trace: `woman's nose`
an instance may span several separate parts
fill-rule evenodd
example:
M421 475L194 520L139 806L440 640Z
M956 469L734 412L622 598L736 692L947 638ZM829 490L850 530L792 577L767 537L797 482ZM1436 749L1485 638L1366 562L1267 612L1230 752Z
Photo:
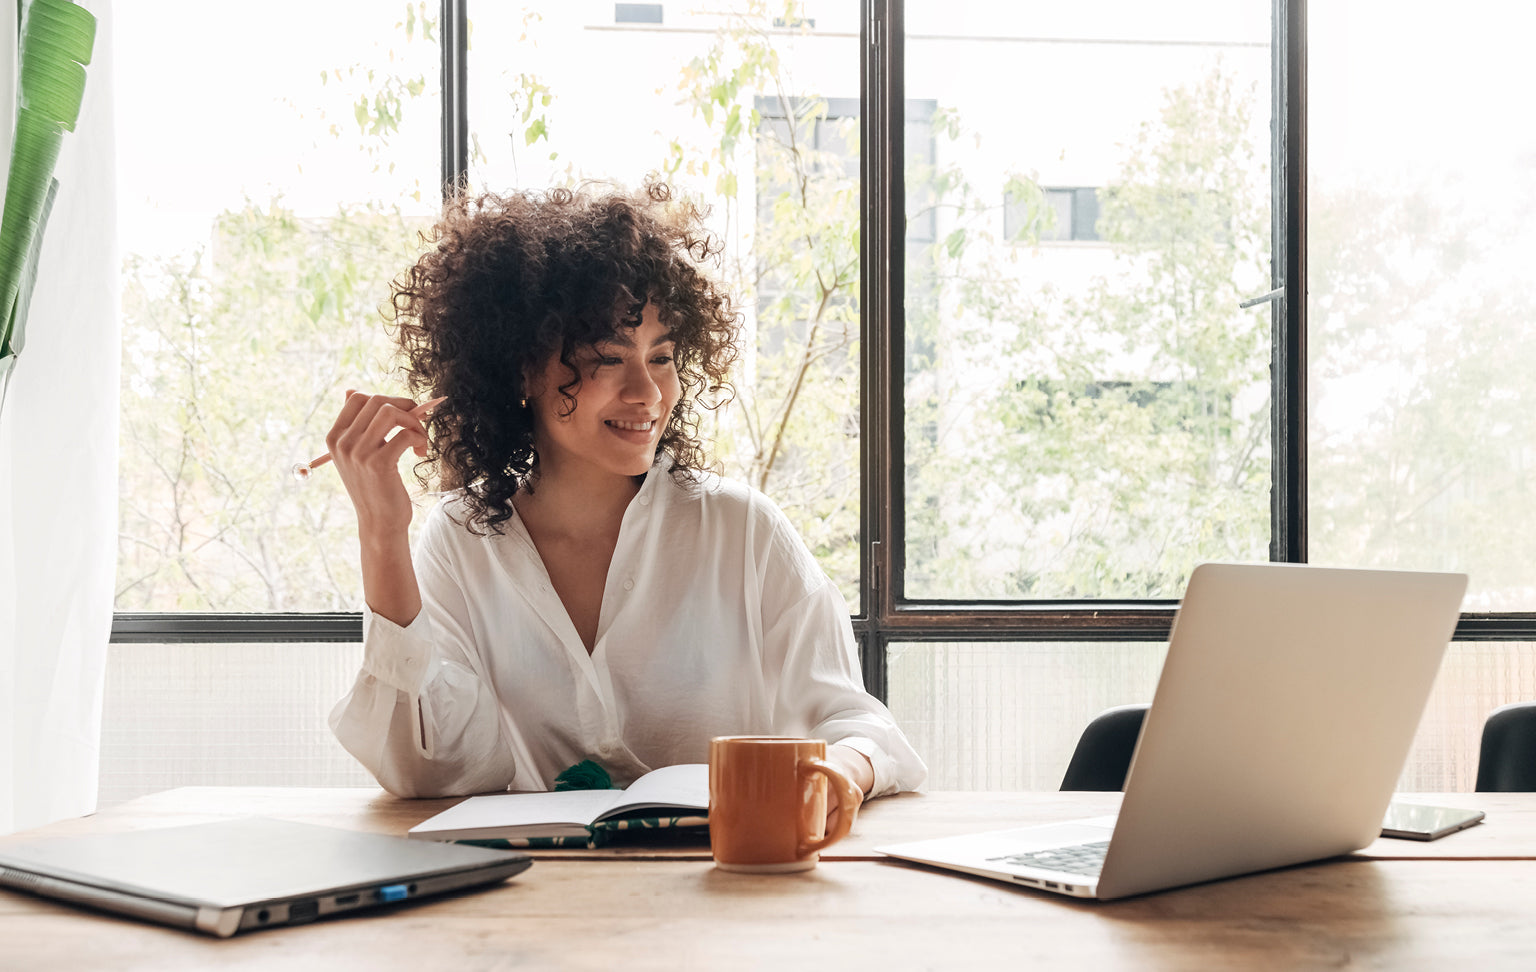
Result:
M626 401L648 404L659 402L662 396L661 389L645 364L641 362L640 366L631 366L626 369L626 379L622 392Z

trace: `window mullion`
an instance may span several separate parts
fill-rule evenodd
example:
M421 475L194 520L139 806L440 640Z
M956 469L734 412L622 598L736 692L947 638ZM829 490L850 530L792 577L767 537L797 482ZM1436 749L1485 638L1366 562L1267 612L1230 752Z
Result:
M878 630L900 596L902 553L902 324L904 185L902 170L903 134L902 36L901 0L865 0L861 74L861 191L864 204L861 208L861 432L862 476L860 574L862 609L860 617L873 628L870 645L884 644Z
M441 176L444 198L449 198L458 187L467 185L469 145L467 95L467 65L468 33L467 0L441 0L439 42L441 49Z
M1271 561L1306 562L1307 558L1306 271L1306 90L1306 0L1273 0L1274 55L1273 114L1277 124L1277 137L1272 140L1273 205L1272 244L1276 287L1283 287L1285 296L1271 305L1274 324L1271 377L1272 440Z

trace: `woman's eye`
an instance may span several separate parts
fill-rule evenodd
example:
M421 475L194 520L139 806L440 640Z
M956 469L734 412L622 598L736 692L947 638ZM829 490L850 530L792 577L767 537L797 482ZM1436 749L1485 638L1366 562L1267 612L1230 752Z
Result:
M669 354L667 355L660 355L652 359L652 364L663 366L672 364L674 360L673 356Z
M596 363L600 366L616 366L622 364L622 359L611 356L599 356Z

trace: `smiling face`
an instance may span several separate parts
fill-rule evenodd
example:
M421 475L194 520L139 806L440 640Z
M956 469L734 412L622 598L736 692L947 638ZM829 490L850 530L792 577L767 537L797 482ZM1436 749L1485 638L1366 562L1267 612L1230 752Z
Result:
M636 476L646 473L654 462L657 445L681 393L671 331L661 323L655 303L647 302L638 327L621 327L609 338L574 354L572 362L580 374L574 386L570 369L553 356L530 385L529 408L533 410L534 439L542 475L586 474L591 475Z

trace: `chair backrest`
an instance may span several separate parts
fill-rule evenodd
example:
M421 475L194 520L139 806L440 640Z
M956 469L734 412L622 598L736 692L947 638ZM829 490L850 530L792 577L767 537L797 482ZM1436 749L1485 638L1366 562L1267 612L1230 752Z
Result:
M1060 790L1122 791L1149 704L1134 704L1110 708L1096 716L1083 731L1060 786Z
M1536 792L1536 702L1521 702L1497 708L1486 720L1482 731L1476 786L1476 790L1482 792Z

